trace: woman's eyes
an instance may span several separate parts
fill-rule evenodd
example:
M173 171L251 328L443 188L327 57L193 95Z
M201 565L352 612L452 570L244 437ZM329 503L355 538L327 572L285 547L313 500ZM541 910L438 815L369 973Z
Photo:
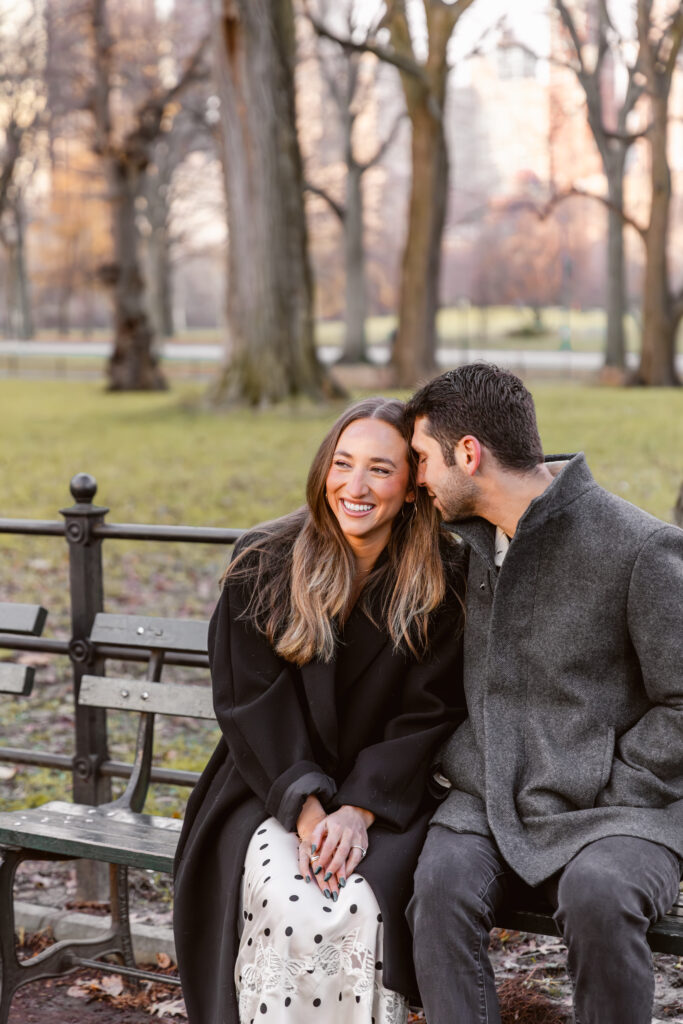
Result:
M371 466L369 470L381 476L389 476L390 471L387 467L378 465L379 466ZM348 461L341 459L336 459L332 462L334 466L341 469L351 469L352 467Z

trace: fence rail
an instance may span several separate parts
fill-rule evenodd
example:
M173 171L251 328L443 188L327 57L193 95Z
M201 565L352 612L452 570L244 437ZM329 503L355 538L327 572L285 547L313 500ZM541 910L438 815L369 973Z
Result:
M102 542L117 539L231 545L245 532L240 529L104 522L109 509L93 504L97 488L96 479L82 472L71 479L70 488L75 504L59 511L64 520L39 520L0 518L0 534L64 537L69 545L69 590L71 614L71 637L67 640L47 637L0 633L0 648L68 656L71 660L73 677L75 745L73 755L5 746L0 747L0 760L30 765L57 768L71 772L74 800L94 805L110 799L110 778L129 778L131 765L109 759L107 752L106 715L104 710L79 707L77 700L82 675L101 673L105 659L142 662L146 660L144 652L134 648L117 648L102 644L93 645L89 638L95 615L103 609ZM153 781L192 787L199 776L195 772L156 768L152 772ZM164 664L208 668L208 658L204 655L168 652Z

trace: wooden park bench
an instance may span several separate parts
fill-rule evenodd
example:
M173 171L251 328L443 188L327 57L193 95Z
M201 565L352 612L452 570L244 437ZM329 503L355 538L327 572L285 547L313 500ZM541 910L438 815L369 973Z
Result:
M95 648L105 648L109 657L119 648L148 652L148 667L146 680L89 675L83 677L78 698L80 706L131 711L140 715L134 764L124 794L112 802L95 806L57 801L32 809L0 814L0 956L2 960L0 991L0 1024L6 1024L14 991L29 981L61 975L82 966L97 967L152 980L158 977L135 966L129 922L127 875L129 866L170 873L181 827L179 819L143 814L152 765L154 714L165 714L214 719L210 687L164 683L160 682L164 656L171 652L206 654L207 622L97 614L89 640ZM13 907L13 879L18 864L25 859L65 859L85 858L110 864L111 927L107 934L97 939L65 940L23 962L17 959ZM496 924L503 928L547 935L559 935L548 906L507 907ZM647 935L652 951L683 955L683 897ZM99 959L114 953L124 964L108 964ZM20 686L18 672L12 686ZM30 616L18 624L30 625ZM0 613L0 626L8 629Z
M111 657L117 648L143 650L149 653L146 680L84 675L77 700L81 706L131 711L139 715L137 744L132 771L122 797L96 807L57 800L32 809L0 813L0 978L0 1024L6 1024L14 991L29 981L61 975L82 966L110 969L137 977L158 980L151 972L142 971L135 966L129 920L127 874L130 867L170 873L182 823L179 819L142 813L151 779L154 738L154 715L161 714L213 720L211 687L160 682L165 655L170 652L207 653L207 622L105 614L97 614L89 640L96 649L104 645ZM110 865L111 928L102 938L63 940L25 961L18 960L14 930L13 881L17 866L23 860L64 860L81 858L104 862ZM99 959L114 953L124 964L108 965Z

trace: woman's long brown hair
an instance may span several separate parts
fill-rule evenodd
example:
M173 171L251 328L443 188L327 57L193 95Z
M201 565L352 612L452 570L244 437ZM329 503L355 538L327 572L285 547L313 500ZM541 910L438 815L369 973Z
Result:
M348 608L351 598L355 566L352 551L325 496L326 480L340 436L352 422L362 419L379 419L394 427L406 442L410 471L409 490L415 490L415 503L406 503L393 522L386 558L380 558L368 577L358 600L368 615L388 630L396 649L404 648L419 657L426 647L429 616L446 595L446 580L441 548L449 542L441 534L438 516L427 494L416 486L416 459L410 447L411 430L402 401L377 397L355 403L340 416L322 442L312 462L307 481L306 506L289 515L256 528L225 573L224 580L245 583L250 593L246 614L268 639L278 655L301 666L315 658L329 662L334 655L338 624Z

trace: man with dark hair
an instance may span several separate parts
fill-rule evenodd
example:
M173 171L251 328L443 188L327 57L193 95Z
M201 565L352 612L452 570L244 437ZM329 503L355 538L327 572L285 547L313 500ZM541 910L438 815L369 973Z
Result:
M465 634L465 686L469 715L442 751L439 772L449 792L434 816L415 876L415 893L408 910L419 982L428 1024L497 1024L500 1020L487 938L503 899L516 884L539 887L555 908L555 919L567 945L576 1021L582 1024L650 1024L655 981L645 932L672 905L678 891L683 845L683 531L658 520L597 486L581 453L560 464L544 462L532 398L518 377L485 363L450 370L422 388L408 405L414 419L413 445L420 459L418 482L428 490L445 521L452 522L470 551Z

